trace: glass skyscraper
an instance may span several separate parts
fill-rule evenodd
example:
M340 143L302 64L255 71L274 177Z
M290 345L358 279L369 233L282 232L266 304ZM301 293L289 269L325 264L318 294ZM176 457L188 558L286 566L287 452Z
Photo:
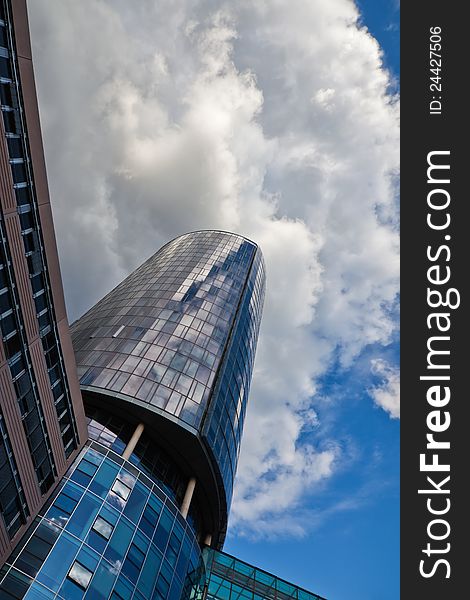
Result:
M171 600L203 596L206 589L206 571L202 555L203 546L221 549L224 539L247 402L264 297L265 279L264 261L257 245L239 235L218 231L202 231L185 234L168 243L85 314L71 328L79 379L88 420L89 441L62 481L59 491L47 505L4 566L0 594L17 590L12 598L167 598Z
M124 415L144 424L146 431L157 429L161 447L171 456L174 445L187 450L180 460L183 478L197 477L196 504L205 505L203 526L219 545L223 540L239 450L264 295L265 278L263 257L255 244L237 235L213 231L202 231L184 235L167 244L71 327L81 387L86 405L104 407L113 415Z
M83 600L174 600L239 599L320 600L317 596L222 552L240 447L265 292L265 263L258 245L239 235L221 231L198 231L179 236L160 249L69 328L67 321L51 215L34 85L25 0L0 0L0 88L1 96L0 149L0 600Z

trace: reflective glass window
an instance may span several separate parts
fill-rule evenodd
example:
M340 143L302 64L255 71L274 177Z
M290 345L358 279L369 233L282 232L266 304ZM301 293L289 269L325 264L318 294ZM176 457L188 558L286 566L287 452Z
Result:
M86 589L93 575L93 573L87 569L87 568L77 561L75 561L72 566L67 576L85 590Z
M149 494L147 488L140 483L138 481L129 497L123 514L129 518L133 523L138 523Z
M230 500L251 374L264 294L264 263L260 252L254 244L239 236L217 231L190 233L171 241L132 274L112 293L73 325L72 332L83 383L96 388L102 387L149 404L155 410L167 412L196 429L200 428L203 414L207 416L202 434L213 451L226 489L227 500Z
M90 494L85 494L78 505L74 514L74 518L69 520L66 529L81 539L83 539L90 528L98 512L101 505L100 501L94 496Z
M193 531L181 517L177 517L178 510L156 485L146 476L145 483L135 479L138 469L123 461L119 478L124 485L133 486L127 501L133 505L130 513L140 515L140 523L145 520L150 527L149 534L128 519L126 515L109 505L107 498L99 497L71 480L84 457L89 463L92 456L98 464L104 457L90 448L81 454L66 476L66 482L51 501L51 506L60 505L64 508L63 519L56 523L50 521L50 513L36 519L24 543L20 542L17 553L12 555L12 566L8 576L3 581L4 573L0 573L0 596L23 576L20 598L51 598L56 596L70 600L88 598L95 600L107 600L111 598L131 598L138 600L156 599L163 589L177 600L181 597L184 581L193 591L190 596L198 599L203 587L202 571L189 582L188 575L202 564L202 558ZM167 534L167 543L162 553L152 539L156 526L161 519ZM185 556L186 569L173 565L175 552ZM116 456L110 452L102 464L111 463ZM191 547L191 563L187 560ZM94 544L99 538L101 545ZM30 577L36 577L35 583Z
M113 525L100 516L98 516L95 521L93 525L93 530L100 534L104 539L109 539L113 530Z
M58 591L61 584L73 561L79 549L79 541L64 532L57 541L37 577L38 581L54 591Z
M113 492L114 492L124 500L127 500L131 491L131 489L121 481L117 479L111 488Z

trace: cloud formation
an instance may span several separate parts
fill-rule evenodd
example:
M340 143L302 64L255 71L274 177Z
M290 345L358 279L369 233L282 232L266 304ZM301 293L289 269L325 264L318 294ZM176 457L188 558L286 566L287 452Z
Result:
M303 442L305 428L321 427L315 416L316 380L327 371L335 354L346 369L368 344L387 344L396 325L389 314L398 290L398 244L395 182L398 169L398 102L389 92L389 76L383 67L379 45L360 24L356 6L348 0L274 2L198 0L128 2L124 0L37 0L29 2L34 57L50 187L69 314L73 320L170 238L193 229L218 228L238 232L259 242L266 259L268 275L267 296L231 518L232 531L262 535L277 519L284 535L290 514L300 506L303 495L333 473L342 450L334 440L315 445Z
M400 418L400 377L399 370L382 359L373 359L371 362L371 372L382 379L382 383L369 389L369 393L377 405L389 413L391 418Z

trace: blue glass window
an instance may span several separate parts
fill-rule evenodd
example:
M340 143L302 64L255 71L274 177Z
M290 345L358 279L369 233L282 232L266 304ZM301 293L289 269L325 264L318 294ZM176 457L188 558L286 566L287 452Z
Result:
M145 558L145 554L133 543L130 547L126 560L122 568L122 572L135 584L139 576L140 570L143 564Z
M25 595L31 583L30 578L20 572L11 570L3 581L2 584L2 591L4 591L6 600L21 598Z
M90 528L100 508L100 501L91 494L85 494L83 497L75 511L74 518L69 520L66 529L81 539L84 539Z
M183 580L186 572L189 559L189 552L187 548L187 545L183 544L183 546L179 556L178 561L176 565L175 572L181 580Z
M323 600L318 596L311 593L231 556L218 551L206 548L204 552L209 578L207 599L212 600L264 600L270 598L302 600Z
M117 600L130 600L133 592L133 586L125 578L121 576L118 580L115 586L113 594L111 597L112 600L116 599Z
M158 579L156 588L158 592L162 598L166 598L169 590L169 585L170 585L167 579L161 574Z
M149 503L146 507L141 520L139 524L139 528L150 538L152 538L155 530L159 515L152 508Z
M138 523L147 499L149 495L148 489L139 482L137 482L131 494L130 495L124 510L124 515L128 517L132 521L135 523Z
M173 516L168 512L165 508L162 514L157 528L155 532L154 542L160 550L164 551L167 545L171 528L174 520Z
M125 484L121 481L122 480L117 479L111 488L113 492L114 492L120 497L124 500L127 500L132 489Z
M17 561L17 567L32 577L35 577L59 535L59 529L55 526L47 521L43 521L38 526L34 534L28 542L21 553Z
M100 516L98 516L95 521L93 525L93 530L106 539L106 540L110 538L114 527L113 525Z
M95 577L94 577L85 597L91 600L108 600L115 580L116 580L116 572L106 560L102 560L99 565L96 571Z
M132 538L133 532L133 528L129 522L125 519L121 518L113 533L104 556L113 564L115 564L122 560L122 558L126 551Z
M71 475L71 479L81 485L87 487L91 480L93 475L96 470L96 466L83 459L81 462Z
M109 490L109 487L116 477L119 470L119 467L113 463L108 461L103 463L97 472L93 481L90 486L90 490L99 496L105 498Z
M58 526L49 521L50 515L36 520L23 545L19 544L17 553L12 555L12 568L0 574L0 597L6 596L8 590L21 590L21 596L31 600L45 600L58 596L67 600L98 600L119 599L146 600L167 597L173 600L178 600L184 581L188 581L188 572L193 572L189 585L196 600L195 590L202 590L199 574L195 575L201 556L193 531L185 523L174 506L162 503L161 498L170 501L149 479L145 479L151 490L139 479L135 478L136 469L124 461L118 480L124 485L134 486L127 499L126 512L133 521L107 503L107 499L95 495L69 479L57 493L51 507L57 510L62 507L67 519ZM150 539L158 528L159 542L166 553L161 552ZM81 456L69 472L70 478L82 460ZM36 578L34 585L28 574ZM112 462L107 457L104 464ZM192 562L188 561L190 553Z
M147 557L143 568L141 574L139 582L139 588L146 597L150 597L151 594L154 587L163 556L152 544L147 553Z
M181 589L182 586L180 581L177 580L179 579L174 578L173 579L168 597L169 600L178 600L180 599Z
M58 590L78 551L79 547L79 541L64 532L59 538L43 566L43 567L37 576L37 580L54 591Z
M38 583L34 582L25 597L25 600L53 600L55 596L54 593L44 587Z
M94 574L83 565L79 561L75 561L72 566L67 576L69 578L85 590L88 586L90 581L93 575Z
M166 553L166 557L169 563L174 567L177 560L181 542L178 539L173 532L169 540L169 541Z

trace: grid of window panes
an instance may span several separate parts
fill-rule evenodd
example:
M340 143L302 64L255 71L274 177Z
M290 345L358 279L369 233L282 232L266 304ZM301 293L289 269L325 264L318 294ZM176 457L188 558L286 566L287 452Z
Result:
M40 222L36 201L26 128L23 117L22 101L13 39L11 29L10 9L8 0L0 0L0 101L8 150L25 254L27 261L33 297L35 305L39 330L58 419L65 453L67 457L77 448L78 436L59 340L41 236Z
M230 505L240 446L257 342L265 292L265 273L264 262L259 249L255 256L252 267L221 366L204 424L204 435L218 462L225 488L228 507Z
M161 487L169 498L177 505L180 506L187 486L188 480L167 453L153 441L151 437L145 431L141 436L134 450L128 460L135 465ZM121 456L131 437L135 427L102 409L85 405L85 412L87 417L89 438L109 448ZM195 532L199 532L201 522L200 511L194 498L192 500L187 519Z
M207 600L325 600L319 596L292 584L269 573L222 552L205 547L204 556L206 564L207 590Z
M174 415L190 426L199 427L256 247L241 237L220 232L198 232L181 236L166 245L95 306L71 328L81 385L101 388L135 398Z
M23 318L16 294L15 278L11 266L11 259L7 240L4 233L2 215L0 209L0 331L13 383L25 433L40 489L43 494L49 489L54 481L56 470L38 391L34 373L31 364L31 360L24 332Z
M177 504L181 504L187 484L187 477L183 476L169 455L154 442L148 434L144 431L130 457L129 461L158 483L169 497ZM87 418L89 438L98 442L122 456L122 454L136 427L115 416L111 415L102 409L86 406L85 410Z
M255 244L237 235L216 231L201 231L184 235L167 244L73 325L72 334L81 385L93 389L100 388L135 398L174 415L184 422L201 430L203 419L218 370L224 375L222 382L220 375L204 427L204 433L220 467L228 504L230 502L264 296L265 277L264 262L260 251Z
M94 442L79 455L61 485L59 491L45 508L43 516L37 518L0 573L0 597L7 599L53 599L76 600L84 598L92 600L130 600L200 598L204 584L204 568L200 548L191 528L168 497L141 472L113 452Z
M26 520L29 513L15 461L11 448L10 443L1 411L0 409L0 511L10 538L13 538L17 531Z

